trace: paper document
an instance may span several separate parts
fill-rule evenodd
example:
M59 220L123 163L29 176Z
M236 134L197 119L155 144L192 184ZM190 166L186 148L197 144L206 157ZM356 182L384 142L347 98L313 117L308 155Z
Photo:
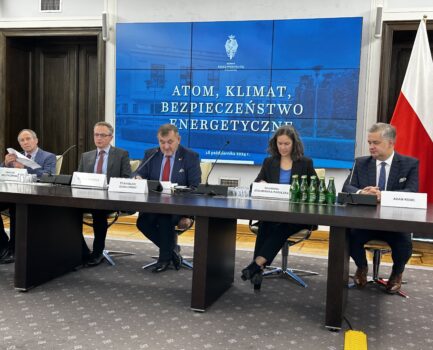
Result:
M11 154L15 154L17 157L17 162L21 163L21 164L32 169L37 169L42 167L39 164L32 160L28 158L21 153L12 148L7 148L8 153Z

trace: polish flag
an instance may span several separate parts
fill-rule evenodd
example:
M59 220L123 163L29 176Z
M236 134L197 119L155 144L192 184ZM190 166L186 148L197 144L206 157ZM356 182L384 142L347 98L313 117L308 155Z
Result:
M433 62L428 40L426 25L426 21L422 20L419 26L403 83L401 90L391 122L397 128L397 136L395 148L399 153L417 158L419 161L419 192L428 193L428 202L433 204Z

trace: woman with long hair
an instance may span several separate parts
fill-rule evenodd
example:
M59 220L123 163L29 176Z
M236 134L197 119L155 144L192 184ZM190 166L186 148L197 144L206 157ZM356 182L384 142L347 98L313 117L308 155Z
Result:
M290 125L287 125L279 127L269 142L268 152L271 156L266 158L258 175L254 182L262 182L286 184L290 184L294 174L299 176L306 175L309 177L313 175L317 176L311 159L304 156L304 147L296 130ZM311 227L308 225L302 224L280 223L260 221L255 246L253 261L246 267L242 271L241 279L246 280L250 280L255 289L260 289L263 277L263 270L266 266L271 264L276 255L286 241L288 237L303 229Z

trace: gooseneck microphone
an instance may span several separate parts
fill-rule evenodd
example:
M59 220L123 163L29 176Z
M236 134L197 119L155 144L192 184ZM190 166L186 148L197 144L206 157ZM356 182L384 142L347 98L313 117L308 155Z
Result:
M208 183L209 177L218 161L225 147L230 144L230 141L228 139L225 144L221 147L215 160L212 164L211 168L206 178L205 186L206 184L206 186L210 185Z
M152 154L149 157L149 158L142 162L139 166L134 173L136 177L141 169L142 170L146 164L147 165L150 162L159 151L159 148L155 148L157 149L154 149Z
M76 147L77 147L76 143L75 145L73 145L68 148L60 155L59 159L61 159L71 150Z
M356 166L356 159L355 157L354 163L352 167L350 176L348 184L349 185L351 186L353 174Z

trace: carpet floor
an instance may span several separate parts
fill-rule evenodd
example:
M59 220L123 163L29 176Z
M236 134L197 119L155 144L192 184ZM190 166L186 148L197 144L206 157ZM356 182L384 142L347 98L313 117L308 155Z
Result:
M155 274L141 268L157 250L152 244L142 242L107 240L107 248L133 252L137 255L116 258L117 265L113 267L105 263L93 268L84 268L70 273L24 293L13 290L13 264L0 266L0 349L16 350L27 349L168 349L307 349L343 349L345 332L349 328L345 322L340 332L331 332L324 328L327 260L305 256L289 256L291 267L317 271L320 275L303 278L310 285L305 289L292 282L278 278L266 279L259 293L254 293L251 283L240 280L240 270L251 261L252 252L236 251L236 279L232 287L204 313L192 312L190 307L192 271L185 269ZM433 349L433 270L417 269L407 267L404 277L407 283L404 287L410 298L386 295L379 286L370 285L362 290L350 290L346 315L353 328L367 333L369 349L420 349ZM183 256L192 255L192 247L182 247ZM385 265L381 271L386 278L391 268Z

